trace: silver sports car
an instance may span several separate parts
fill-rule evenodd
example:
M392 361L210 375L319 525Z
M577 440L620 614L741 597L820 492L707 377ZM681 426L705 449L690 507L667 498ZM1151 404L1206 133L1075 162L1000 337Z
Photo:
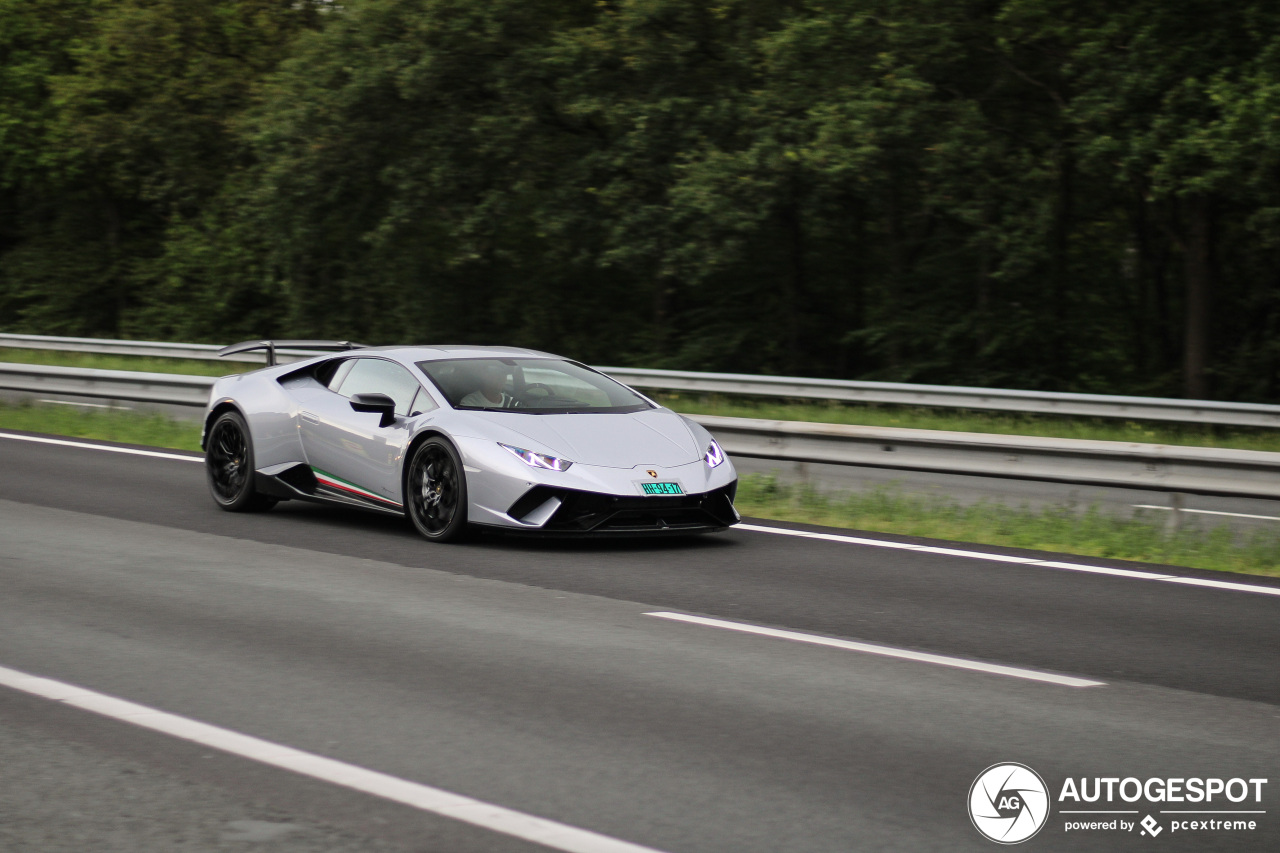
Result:
M549 354L516 348L465 346L367 348L344 341L252 341L223 348L221 355L266 349L269 367L218 379L211 390L202 439L210 488L217 505L229 511L261 510L290 499L336 503L407 516L422 535L434 541L455 540L470 527L576 535L652 534L722 530L740 520L733 503L737 482L734 467L711 435L701 426L584 365ZM276 348L285 346L334 352L298 362L275 365Z

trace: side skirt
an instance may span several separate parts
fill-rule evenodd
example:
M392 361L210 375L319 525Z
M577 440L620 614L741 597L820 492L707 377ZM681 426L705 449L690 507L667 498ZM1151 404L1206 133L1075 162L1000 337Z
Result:
M255 471L255 487L259 492L284 500L295 499L319 503L341 505L403 517L402 505L388 499L381 498L356 486L303 463L299 463L272 476Z

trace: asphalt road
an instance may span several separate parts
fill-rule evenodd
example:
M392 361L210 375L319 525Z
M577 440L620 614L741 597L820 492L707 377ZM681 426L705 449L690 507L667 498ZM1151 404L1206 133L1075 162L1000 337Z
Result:
M0 666L59 680L249 735L667 852L996 850L970 823L965 801L976 775L994 762L1018 761L1037 769L1055 797L1067 777L1267 778L1254 832L1067 832L1061 804L1027 850L1280 850L1280 596L742 531L685 541L601 543L484 539L460 546L430 546L393 519L288 503L258 517L220 513L207 496L200 464L0 439ZM0 850L533 851L543 847L0 687ZM673 611L1096 680L1103 686L1077 688L653 618L653 611ZM1126 564L1145 572L1225 579L1219 574ZM1140 802L1133 820L1161 810Z

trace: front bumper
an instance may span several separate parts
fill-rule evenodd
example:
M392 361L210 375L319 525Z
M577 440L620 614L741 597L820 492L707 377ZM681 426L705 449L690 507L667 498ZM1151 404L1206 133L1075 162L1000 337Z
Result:
M456 440L466 469L469 495L468 521L493 529L562 535L640 535L721 530L738 522L739 517L733 506L738 477L729 459L713 469L700 460L673 466L638 465L633 468L612 468L577 463L564 472L533 470L495 442L463 438ZM644 495L642 484L646 482L671 482L680 485L683 495Z
M604 535L629 535L659 533L704 532L722 530L738 522L740 518L733 505L737 484L736 479L727 485L706 493L662 497L617 495L577 491L542 485L531 488L507 510L507 515L519 522L539 513L548 514L536 530L544 534L567 535L585 534Z

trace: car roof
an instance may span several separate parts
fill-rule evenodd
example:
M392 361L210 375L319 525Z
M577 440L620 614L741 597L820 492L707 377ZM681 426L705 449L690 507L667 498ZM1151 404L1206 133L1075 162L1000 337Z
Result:
M362 348L353 352L359 354L382 353L407 362L430 361L459 358L562 358L553 354L522 348L502 346L456 345L425 345L421 346L402 346Z

